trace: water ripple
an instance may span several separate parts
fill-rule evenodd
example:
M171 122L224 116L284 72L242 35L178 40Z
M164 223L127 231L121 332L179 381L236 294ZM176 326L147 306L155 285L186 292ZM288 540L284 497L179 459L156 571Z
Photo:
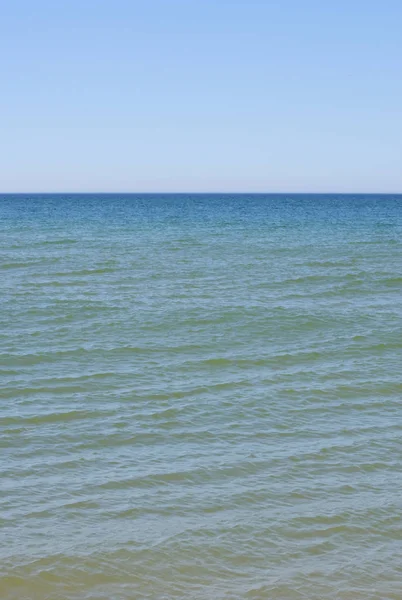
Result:
M0 197L0 270L2 274L2 310L0 316L0 433L2 493L0 497L0 594L3 599L99 600L143 598L165 599L396 600L401 597L402 539L400 485L402 470L401 354L402 292L402 197L212 197L68 196L22 197Z

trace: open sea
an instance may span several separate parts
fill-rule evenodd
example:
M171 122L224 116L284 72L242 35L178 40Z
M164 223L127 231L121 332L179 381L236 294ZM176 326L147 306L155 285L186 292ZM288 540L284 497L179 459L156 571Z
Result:
M5 600L398 600L402 599L402 195L28 195L0 195L0 599Z

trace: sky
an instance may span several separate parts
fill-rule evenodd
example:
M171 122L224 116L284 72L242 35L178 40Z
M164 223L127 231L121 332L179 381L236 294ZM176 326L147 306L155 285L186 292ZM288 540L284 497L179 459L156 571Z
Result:
M0 192L402 192L402 0L275 0L0 0Z

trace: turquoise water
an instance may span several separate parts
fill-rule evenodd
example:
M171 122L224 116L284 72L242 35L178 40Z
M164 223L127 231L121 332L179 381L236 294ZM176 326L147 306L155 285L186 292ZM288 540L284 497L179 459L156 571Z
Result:
M402 595L402 376L402 196L64 196L0 196L0 271L1 283L0 342L0 596L2 600L229 599L400 599Z

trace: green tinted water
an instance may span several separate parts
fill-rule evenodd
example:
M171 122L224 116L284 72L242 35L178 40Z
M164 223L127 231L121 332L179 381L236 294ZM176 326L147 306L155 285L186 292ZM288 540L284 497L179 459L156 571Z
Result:
M402 197L126 196L0 197L0 276L1 280L0 343L0 597L4 599L299 599L398 599L402 597L401 436Z

